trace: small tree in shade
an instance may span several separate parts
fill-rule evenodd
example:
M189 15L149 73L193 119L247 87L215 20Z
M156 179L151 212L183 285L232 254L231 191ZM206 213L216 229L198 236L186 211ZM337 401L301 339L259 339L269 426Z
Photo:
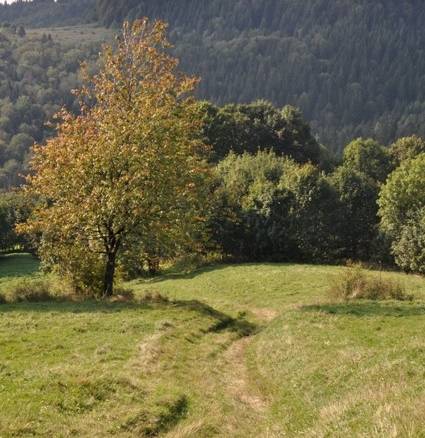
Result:
M26 36L26 32L24 27L22 26L20 26L18 27L16 32L18 36L22 38Z
M169 252L187 245L198 228L202 227L203 219L199 213L204 195L209 170L203 158L206 147L199 142L200 117L198 104L190 96L198 80L179 74L176 69L178 62L167 54L166 25L161 22L150 23L146 18L131 25L125 24L116 50L107 46L102 53L102 70L80 91L81 103L81 116L76 116L63 112L57 135L44 146L35 146L31 163L32 175L28 179L27 192L41 200L29 220L20 226L18 230L38 236L40 257L47 266L70 278L77 289L109 296L113 294L116 269L121 253L162 246Z

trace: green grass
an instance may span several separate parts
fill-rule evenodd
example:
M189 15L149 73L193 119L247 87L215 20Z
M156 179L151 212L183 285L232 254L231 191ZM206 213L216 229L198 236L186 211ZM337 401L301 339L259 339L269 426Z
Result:
M28 29L27 32L28 36L42 37L44 33L46 35L50 34L54 41L64 44L87 43L94 43L110 41L112 40L114 33L112 30L96 25L90 24L85 25L61 27L42 28Z
M28 254L18 254L0 255L0 288L3 283L8 283L12 280L18 279L24 277L29 277L37 274L39 267L39 263L37 259L33 257Z
M412 302L380 302L330 303L326 293L332 280L345 268L301 265L255 264L211 267L186 275L169 274L150 280L137 280L129 283L138 296L159 293L170 298L170 302L119 303L111 304L94 302L0 305L0 437L18 436L221 437L271 437L424 436L423 415L425 404L425 279L393 273L375 274L398 279L415 298ZM33 275L37 264L25 255L0 259L1 286L21 275Z

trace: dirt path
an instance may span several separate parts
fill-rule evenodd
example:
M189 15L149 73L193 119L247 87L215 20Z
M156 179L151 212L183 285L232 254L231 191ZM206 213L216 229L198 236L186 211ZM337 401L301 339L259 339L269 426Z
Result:
M226 389L230 396L237 402L242 403L255 412L259 414L264 413L267 408L267 401L262 394L255 390L250 379L246 363L246 351L250 344L254 340L254 336L249 336L240 339L232 343L223 356L226 363L226 373L225 377ZM278 312L274 309L260 308L251 310L257 318L265 323L269 323L278 316Z
M222 384L224 388L224 394L232 407L235 417L228 415L226 423L227 436L238 437L252 436L264 438L274 438L278 436L270 427L267 420L269 401L259 390L249 371L247 363L247 351L251 344L255 339L255 334L236 340L227 348L222 357L222 361L220 365L223 371ZM278 316L278 312L272 309L261 308L251 310L255 318L263 327L267 325ZM253 435L241 435L240 425L244 423L244 431L249 430Z
M243 338L232 343L232 344L225 353L225 360L227 364L226 382L226 388L228 392L235 401L242 403L257 413L261 413L265 411L267 406L267 403L260 393L255 391L250 383L246 363L246 352L247 348L254 337L245 337Z

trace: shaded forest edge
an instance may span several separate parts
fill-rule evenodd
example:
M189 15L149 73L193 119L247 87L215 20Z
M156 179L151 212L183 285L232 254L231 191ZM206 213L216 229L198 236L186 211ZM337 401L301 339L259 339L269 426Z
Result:
M325 263L339 263L351 260L398 267L411 272L424 273L424 213L425 203L424 174L425 140L418 136L401 138L388 148L372 139L357 138L345 148L342 161L338 162L316 141L298 109L290 106L279 109L265 101L220 107L193 97L198 79L179 73L177 60L167 52L166 23L145 19L124 25L117 46L105 46L100 57L100 67L94 74L89 63L84 66L82 73L88 85L73 92L80 109L61 112L55 135L32 148L24 190L3 194L1 206L3 250L28 249L39 253L45 270L54 272L68 280L77 293L112 296L117 279L135 278L146 273L155 274L162 264L183 257L197 256L206 259L212 255L232 260Z

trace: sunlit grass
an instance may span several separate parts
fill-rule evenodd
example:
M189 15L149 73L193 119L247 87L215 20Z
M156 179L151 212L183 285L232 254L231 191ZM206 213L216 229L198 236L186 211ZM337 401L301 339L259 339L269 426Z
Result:
M220 265L181 275L175 273L148 280L137 280L125 285L134 289L136 297L159 294L170 299L137 303L64 302L33 304L0 305L0 436L115 436L131 437L156 436L183 437L380 436L422 436L425 401L425 317L425 281L419 277L393 273L373 273L399 281L414 298L413 302L381 301L331 302L327 293L331 284L344 268L301 265L253 264L232 266ZM26 255L1 260L2 285L24 274L33 275L38 265Z

